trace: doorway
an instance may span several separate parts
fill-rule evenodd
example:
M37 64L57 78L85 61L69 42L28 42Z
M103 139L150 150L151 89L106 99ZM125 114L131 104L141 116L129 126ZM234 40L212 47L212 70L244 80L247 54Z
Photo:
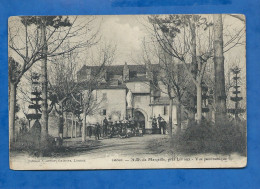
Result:
M134 113L134 119L137 125L143 129L143 133L145 130L145 118L144 114L140 111L139 110L135 110Z

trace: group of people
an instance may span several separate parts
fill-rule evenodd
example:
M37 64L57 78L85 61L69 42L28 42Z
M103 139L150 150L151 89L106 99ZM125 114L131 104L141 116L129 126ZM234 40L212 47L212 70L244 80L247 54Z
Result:
M92 126L89 126L87 129L88 134L91 139L92 134L93 135L94 135L97 141L98 140L101 138L99 137L108 138L116 137L125 138L133 136L142 136L144 132L144 125L143 125L139 122L136 121L132 118L127 118L124 120L119 121L115 121L114 124L109 118L109 120L105 117L103 121L103 124L101 125L98 123Z
M87 128L87 133L90 138L94 135L96 140L99 140L101 137L106 138L111 138L116 137L125 138L133 136L142 136L144 132L144 123L137 121L136 122L134 118L127 118L124 120L112 122L109 118L109 120L105 117L102 123L103 124L97 123L88 127ZM162 118L160 114L159 115L156 119L155 115L152 120L153 135L154 134L166 134L166 121Z
M101 136L102 130L101 125L98 123L94 124L96 125L88 126L87 129L87 134L91 139L92 135L94 135L96 140L99 140Z
M162 118L160 114L159 115L156 119L155 115L152 120L152 127L154 132L158 129L159 129L159 133L162 134L166 134L166 121Z

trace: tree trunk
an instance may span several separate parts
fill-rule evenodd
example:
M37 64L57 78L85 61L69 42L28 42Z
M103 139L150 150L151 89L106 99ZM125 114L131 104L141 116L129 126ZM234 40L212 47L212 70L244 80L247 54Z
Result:
M31 123L30 125L31 121L32 120L28 120L28 126L30 131L31 125L30 127Z
M9 85L10 89L9 104L9 138L11 142L15 142L15 111L16 101L16 97L17 85L13 83L10 82Z
M63 138L63 131L64 125L63 110L63 105L61 105L61 113L59 119L59 136L62 140Z
M181 112L181 106L180 102L178 102L177 111L177 129L176 133L178 137L181 132L181 115L182 117Z
M80 136L82 136L82 120L80 120Z
M196 44L196 28L195 23L193 18L192 18L190 23L191 37L191 45L192 61L192 65L191 63L192 69L192 74L194 79L196 79L197 75L198 68L197 61ZM189 117L193 120L195 120L195 104L196 106L195 98L196 98L194 94L194 98L191 99L191 113ZM193 94L197 93L196 92L196 86L195 84L191 87L192 93Z
M77 136L77 121L75 121L75 139Z
M67 138L68 136L68 129L67 116L67 112L65 112L64 126L66 127L66 134L64 134Z
M169 113L169 136L172 137L172 112L173 100L174 99L170 98Z
M215 14L214 16L213 14L214 30L214 58L215 78L215 100L216 108L215 117L216 121L221 121L221 120L226 113L226 100L225 85L224 64L223 43L223 30L222 15L220 14Z
M71 138L73 138L73 134L74 124L74 114L72 114L71 121L72 122L71 125Z
M197 86L197 123L200 124L202 119L202 88L200 82Z
M42 87L42 103L41 107L42 111L42 126L41 133L42 137L41 137L44 142L48 134L48 112L47 93L47 54L46 29L45 23L42 23L41 26L41 33L42 41L44 45L42 50L42 54L43 58L41 62L41 69Z
M86 108L84 104L83 106L83 120L82 135L82 142L85 142L86 140Z
M64 116L60 115L59 120L59 136L62 140L63 138L63 117Z

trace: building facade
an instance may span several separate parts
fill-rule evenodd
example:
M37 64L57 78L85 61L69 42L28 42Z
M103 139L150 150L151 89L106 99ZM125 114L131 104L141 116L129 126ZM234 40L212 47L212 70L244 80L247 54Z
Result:
M160 115L167 123L169 118L169 100L168 95L158 90L164 87L162 83L158 81L159 65L153 65L148 66L142 65L128 65L126 63L123 65L113 65L105 67L100 81L93 91L93 97L97 103L96 111L87 116L87 122L91 123L96 122L102 123L102 121L105 117L113 122L123 120L126 118L131 118L143 125L146 133L152 133L152 121L153 117L157 117ZM77 76L78 82L83 82L92 77L99 67L95 66L88 66L84 65L79 71ZM173 104L172 118L175 125L176 123L176 115L177 113L175 104Z

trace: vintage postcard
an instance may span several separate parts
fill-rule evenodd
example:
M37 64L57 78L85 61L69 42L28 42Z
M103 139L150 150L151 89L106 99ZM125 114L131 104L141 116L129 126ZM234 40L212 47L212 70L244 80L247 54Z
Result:
M95 16L20 16L10 17L8 22L9 107L10 169L17 170L123 169L189 168L241 168L247 165L246 68L246 21L244 15L236 14L173 15L117 15Z

